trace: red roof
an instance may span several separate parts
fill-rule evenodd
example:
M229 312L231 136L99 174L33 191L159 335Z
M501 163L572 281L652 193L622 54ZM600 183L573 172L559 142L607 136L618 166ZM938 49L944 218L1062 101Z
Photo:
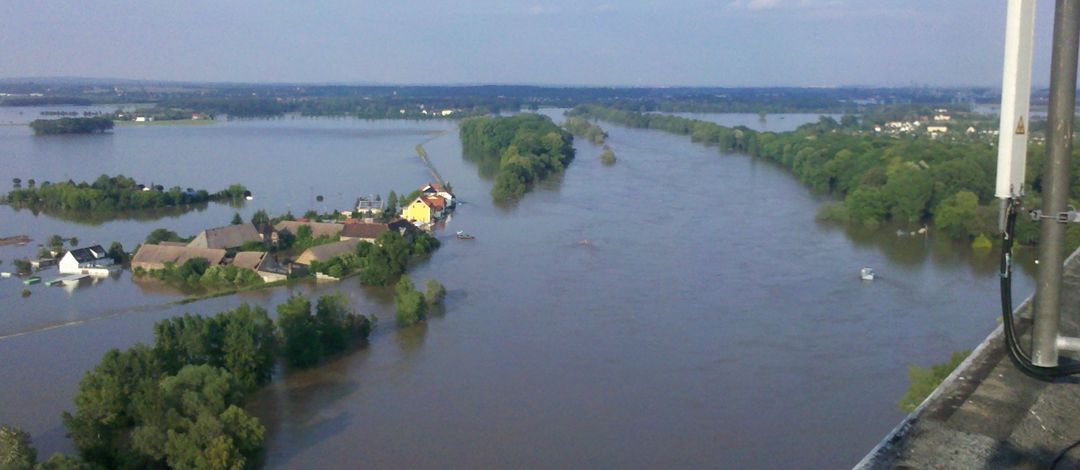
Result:
M444 198L440 196L432 196L430 197L421 197L420 199L426 204L430 207L436 210L442 210L445 208L446 202Z

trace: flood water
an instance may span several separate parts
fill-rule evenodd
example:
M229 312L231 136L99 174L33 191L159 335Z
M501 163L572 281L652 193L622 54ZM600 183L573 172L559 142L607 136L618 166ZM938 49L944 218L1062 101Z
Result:
M440 236L444 247L409 272L415 281L438 278L450 291L445 312L416 327L396 329L390 292L359 286L358 281L280 288L174 306L178 293L132 283L126 274L71 290L34 286L31 298L18 298L22 283L0 279L0 421L30 430L42 455L70 450L59 415L69 409L78 379L108 349L151 340L153 322L186 312L213 313L247 302L273 307L295 290L311 293L345 291L356 309L381 319L369 345L308 371L282 371L248 406L268 428L268 468L404 467L670 467L829 468L851 466L904 417L894 405L907 388L907 365L943 362L951 352L972 347L997 325L995 257L933 237L896 237L894 227L866 233L815 223L814 214L822 201L781 168L740 155L723 155L676 135L604 125L619 162L608 168L599 163L600 148L579 139L577 158L560 179L543 184L512 208L491 204L489 182L463 157L454 123L315 119L223 122L208 126L118 127L111 135L36 138L21 127L0 128L0 186L15 178L91 180L103 172L213 190L238 181L252 189L256 199L240 208L211 204L202 210L154 221L120 220L87 225L0 207L0 237L26 233L38 243L53 232L103 244L116 239L131 247L158 226L188 235L264 207L272 213L349 206L358 195L412 190L430 178L413 150L420 142L463 202ZM36 248L0 247L1 268ZM1020 272L1014 285L1018 300L1032 292L1030 276ZM880 278L864 283L856 277L861 266L874 266ZM457 229L476 235L470 242L449 237Z

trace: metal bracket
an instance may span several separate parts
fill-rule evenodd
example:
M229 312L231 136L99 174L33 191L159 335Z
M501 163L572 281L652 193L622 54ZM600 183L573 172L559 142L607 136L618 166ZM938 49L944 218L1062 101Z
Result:
M1045 219L1055 220L1059 223L1063 224L1080 222L1080 212L1077 212L1076 209L1070 206L1068 211L1059 213L1055 216L1047 216L1042 214L1041 210L1037 209L1031 210L1029 214L1032 220L1036 222Z

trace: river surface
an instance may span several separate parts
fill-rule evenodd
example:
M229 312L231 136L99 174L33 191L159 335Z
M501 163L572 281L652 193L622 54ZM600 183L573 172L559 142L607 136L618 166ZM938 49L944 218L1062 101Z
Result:
M431 259L410 269L415 282L435 277L450 289L445 311L412 328L395 328L391 292L364 287L354 279L336 284L304 284L171 306L181 293L131 282L127 273L70 289L35 286L25 300L16 279L0 279L0 422L30 430L42 455L72 450L60 420L82 375L107 349L151 341L154 321L187 312L211 314L246 302L273 307L293 292L346 292L358 311L380 317L370 344L309 371L280 371L273 383L256 394L248 408L268 427L267 466L271 468L410 467L613 467L830 468L851 466L904 417L895 404L907 387L907 365L943 362L951 352L972 347L997 325L995 257L937 237L896 236L894 226L867 233L814 222L815 211L827 198L812 194L784 169L740 155L724 155L679 136L603 124L619 162L608 168L599 163L600 148L579 139L577 157L562 177L542 185L511 208L491 204L489 182L463 157L454 122L289 119L221 122L206 126L118 126L110 135L33 137L25 127L0 127L0 186L19 178L91 180L102 173L122 173L160 184L216 190L237 181L253 190L256 199L239 208L218 204L157 220L70 221L0 206L0 237L28 233L35 241L26 247L0 247L1 271L54 233L79 237L81 244L120 241L131 248L158 226L188 235L262 208L274 213L347 207L361 194L411 191L431 178L413 150L420 142L463 202L439 236L444 243ZM1015 282L1017 300L1032 292L1030 275L1020 271ZM861 266L874 266L880 279L861 283L856 275ZM463 242L447 235L466 229L477 239Z

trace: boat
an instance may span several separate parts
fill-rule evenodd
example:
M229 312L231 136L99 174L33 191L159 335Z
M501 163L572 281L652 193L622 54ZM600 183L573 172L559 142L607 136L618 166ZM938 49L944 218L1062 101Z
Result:
M455 236L459 239L466 240L470 240L475 238L474 236L463 231L457 231Z
M875 279L875 274L872 268L867 267L863 267L860 271L860 278L865 281L871 281Z
M37 276L31 276L23 281L24 285L29 285L36 284L40 282L41 282L41 278Z
M8 278L12 277L12 273L8 272L0 272L0 278Z

